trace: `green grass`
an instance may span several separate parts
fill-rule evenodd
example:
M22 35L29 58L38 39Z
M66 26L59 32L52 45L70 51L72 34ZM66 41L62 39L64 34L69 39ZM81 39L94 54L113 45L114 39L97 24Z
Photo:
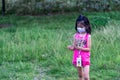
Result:
M42 80L76 80L78 79L77 72L77 71L73 66L71 62L72 56L72 52L67 49L67 45L71 44L71 40L73 35L75 32L74 28L75 20L78 15L78 13L72 13L70 14L66 14L50 16L26 16L8 15L3 17L1 16L0 24L11 24L9 28L1 28L0 31L0 71L1 75L0 76L0 80ZM120 26L119 13L117 12L111 12L109 13L85 13L89 18L93 26L92 27L93 30L92 35L92 40L91 61L91 67L90 76L91 80L119 80L120 78L120 62L119 64L120 58L120 42L119 44L120 38Z

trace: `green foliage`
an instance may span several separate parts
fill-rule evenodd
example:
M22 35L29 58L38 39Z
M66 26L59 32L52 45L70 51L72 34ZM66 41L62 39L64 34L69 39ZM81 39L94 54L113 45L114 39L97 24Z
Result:
M11 0L6 0L6 9L7 13L25 14L35 14L33 15L38 14L36 15L40 14L44 14L55 13L55 12L59 13L70 12L77 11L81 12L94 11L114 11L112 10L116 11L120 10L119 8L120 6L120 1L118 0L15 0L9 1Z
M12 24L12 26L8 28L1 28L0 31L0 63L0 80L8 80L6 79L13 80L41 80L39 79L46 80L69 80L78 79L77 72L77 71L74 67L71 62L72 56L72 52L67 49L67 45L71 44L71 40L73 35L75 32L74 26L76 17L80 14L76 13L73 13L71 14L67 14L51 16L23 16L9 15L4 17L0 16L1 20L0 23L7 23ZM120 61L120 48L119 50L120 44L119 42L120 38L120 26L119 28L120 23L119 18L116 16L119 16L119 12L114 13L110 12L112 13L85 13L85 15L89 17L90 21L94 26L92 26L94 30L92 33L92 39L91 60L91 65L90 76L91 80L119 80L120 78L119 70L120 66L119 59Z

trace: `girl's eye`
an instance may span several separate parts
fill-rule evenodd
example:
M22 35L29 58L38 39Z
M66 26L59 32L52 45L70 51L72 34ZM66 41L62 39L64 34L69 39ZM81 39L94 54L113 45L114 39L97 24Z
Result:
M84 23L80 23L83 25L84 25Z
M76 23L79 25L84 25L84 23L80 22Z

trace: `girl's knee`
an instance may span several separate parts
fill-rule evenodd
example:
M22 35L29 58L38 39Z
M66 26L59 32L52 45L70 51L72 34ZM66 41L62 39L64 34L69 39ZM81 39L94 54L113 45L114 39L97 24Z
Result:
M84 77L85 80L89 80L89 77Z
M78 77L81 78L84 76L81 74L79 74Z
M89 80L89 74L84 74L84 78L85 80Z

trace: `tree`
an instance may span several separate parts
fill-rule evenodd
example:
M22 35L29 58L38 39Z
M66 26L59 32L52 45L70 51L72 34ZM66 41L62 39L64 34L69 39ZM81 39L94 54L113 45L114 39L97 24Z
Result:
M5 15L5 0L2 0L2 15Z

